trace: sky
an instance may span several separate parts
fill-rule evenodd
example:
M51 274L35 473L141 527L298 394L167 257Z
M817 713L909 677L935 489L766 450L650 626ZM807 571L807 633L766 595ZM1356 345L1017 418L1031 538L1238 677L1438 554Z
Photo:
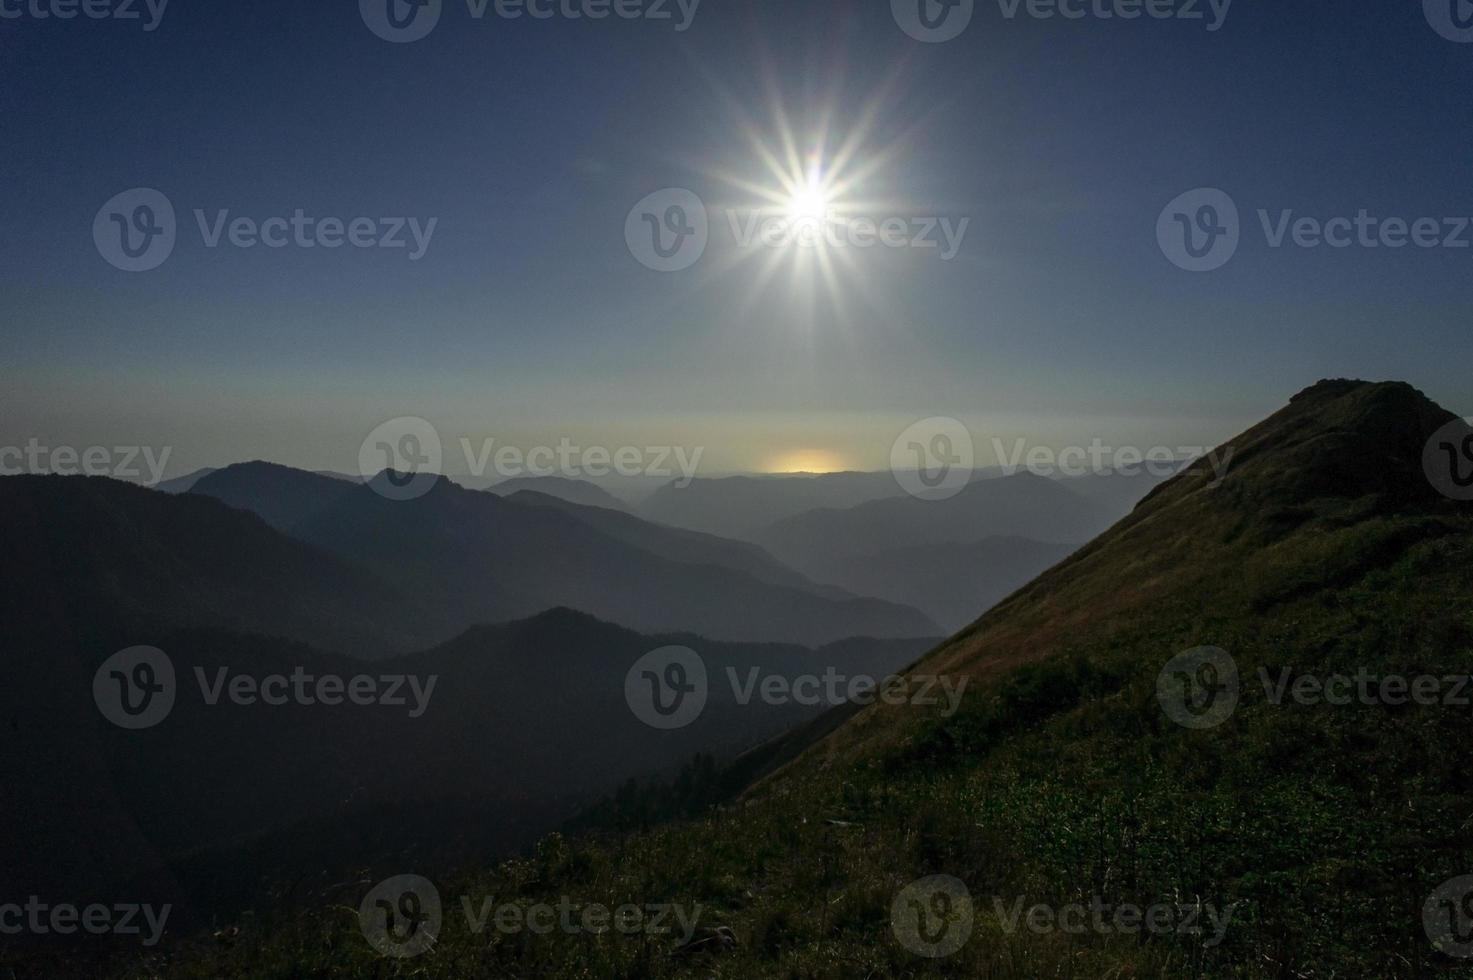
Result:
M1458 414L1472 414L1473 229L1456 234L1472 213L1473 45L1448 38L1435 0L1352 5L1151 0L1204 18L1101 17L1118 0L1065 1L1078 18L1036 16L1050 5L978 0L956 37L922 42L903 29L912 0L847 2L619 0L641 17L566 17L600 0L559 0L551 18L505 17L475 0L444 0L433 29L416 41L384 40L384 0L231 4L171 0L158 17L137 0L138 19L40 16L55 0L0 0L0 360L0 445L168 447L170 474L252 458L351 472L371 430L399 416L427 419L445 445L445 472L461 472L460 445L701 448L703 473L885 467L899 432L933 416L962 420L986 466L996 439L1051 445L1211 446L1234 435L1324 376L1407 380ZM365 219L363 242L398 237L407 247L238 247L230 222L317 219ZM157 190L175 212L173 248L155 269L125 272L114 242L136 216L136 188ZM794 217L784 181L822 189L825 219L844 244L768 244L740 234L751 217ZM706 245L687 267L665 272L639 237L670 219L668 188L688 191L706 212ZM1355 217L1435 221L1437 247L1387 247L1379 229L1332 248L1292 222ZM1230 258L1199 272L1157 226L1218 227L1226 211L1202 212L1201 188L1220 190L1237 209ZM896 245L856 245L855 222L894 220ZM950 247L921 247L946 227L960 234ZM87 0L105 12L126 0Z

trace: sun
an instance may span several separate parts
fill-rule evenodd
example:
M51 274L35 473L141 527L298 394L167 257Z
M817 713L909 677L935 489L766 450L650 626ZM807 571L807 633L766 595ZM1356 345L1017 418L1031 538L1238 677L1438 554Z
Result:
M813 167L801 181L788 188L788 196L783 210L789 219L796 222L805 221L821 222L827 219L834 205L834 201L831 189L826 185L817 167Z
M791 474L824 474L842 471L845 467L845 461L839 453L824 449L800 448L780 452L767 459L762 468L763 472L774 475Z
M860 306L887 322L902 322L908 313L884 292L885 278L870 273L877 267L874 227L890 216L920 213L914 204L892 198L885 188L922 121L903 119L893 75L870 94L840 98L840 86L818 95L794 114L774 73L763 79L767 95L765 119L751 111L746 100L712 80L745 154L738 148L696 168L727 189L728 198L715 202L733 236L721 260L705 267L710 278L740 272L751 279L731 316L746 321L780 278L787 280L786 314L772 324L802 327L806 337L820 324L852 324L851 307Z

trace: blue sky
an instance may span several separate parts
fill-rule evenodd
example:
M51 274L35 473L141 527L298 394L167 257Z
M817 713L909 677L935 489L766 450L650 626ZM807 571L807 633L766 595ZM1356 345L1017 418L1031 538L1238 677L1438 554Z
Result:
M124 20L0 18L0 277L0 352L9 368L0 400L0 442L172 445L176 469L255 457L350 470L364 434L393 415L425 416L445 435L520 444L701 445L712 470L761 469L809 451L856 468L883 469L896 432L928 415L963 418L984 445L992 435L1054 443L1210 444L1233 434L1322 376L1407 379L1459 413L1473 412L1468 330L1473 303L1473 248L1270 248L1256 215L1473 217L1467 133L1473 132L1473 47L1439 37L1418 1L1351 6L1237 0L1216 32L1199 20L1037 19L980 0L964 33L941 44L918 43L899 28L888 3L703 0L686 30L655 20L474 19L463 0L447 0L436 30L418 42L392 45L371 33L354 2L218 4L171 0L155 31ZM754 203L751 185L773 186L751 139L775 147L782 132L824 159L856 137L854 208L875 216L969 221L955 258L915 248L850 250L826 282L809 256L769 253L739 264L724 212ZM300 209L314 216L436 219L434 236L418 261L395 249L206 248L192 211L265 219ZM625 218L638 200L665 187L690 188L709 208L711 244L692 268L666 274L642 267L625 244ZM151 272L122 273L99 256L91 226L104 201L137 186L159 189L178 211L178 243L166 262ZM1168 261L1156 239L1157 216L1173 197L1201 186L1226 190L1241 211L1241 245L1215 272L1186 273Z

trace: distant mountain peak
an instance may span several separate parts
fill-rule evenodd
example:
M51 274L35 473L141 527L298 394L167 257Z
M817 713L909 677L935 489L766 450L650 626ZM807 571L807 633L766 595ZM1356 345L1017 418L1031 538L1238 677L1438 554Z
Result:
M628 510L624 502L597 484L587 480L556 476L531 476L513 478L489 487L490 492L508 498L530 493L545 498L554 498L572 503L615 510Z
M387 468L365 480L365 485L377 493L393 498L401 496L406 488L413 487L412 497L417 498L433 493L442 493L453 488L457 490L464 489L445 476L426 472L412 473Z
M214 498L236 508L254 512L279 530L287 530L350 490L356 485L338 477L319 474L263 460L254 460L230 465L203 476L188 489L190 493Z

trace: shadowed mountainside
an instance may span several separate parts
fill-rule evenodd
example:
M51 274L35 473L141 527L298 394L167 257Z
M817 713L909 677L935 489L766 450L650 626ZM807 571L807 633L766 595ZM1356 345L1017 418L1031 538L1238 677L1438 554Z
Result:
M575 504L591 507L622 511L628 510L625 503L601 487L586 480L555 476L536 477L529 476L509 479L486 488L499 496L506 497L525 492L544 495Z
M905 637L938 635L939 628L916 609L818 586L752 546L656 525L616 511L589 508L537 495L507 497L466 489L441 476L421 496L406 500L388 499L371 483L355 484L268 464L245 464L212 474L197 486L195 494L220 494L226 502L260 513L296 538L362 569L432 608L435 630L421 633L422 643L442 641L475 624L521 618L558 606L568 606L646 632L682 630L717 639L774 640L816 645L851 636Z
M855 598L844 590L818 584L780 562L764 549L753 544L694 531L654 524L620 511L579 505L550 496L523 490L507 498L520 505L548 507L562 511L600 533L668 559L686 564L715 565L740 571L761 581L839 599Z
M812 510L772 524L752 536L784 561L815 577L841 559L897 549L976 542L989 537L1012 536L1063 544L1083 542L1104 529L1112 521L1107 513L1059 481L1023 471L1010 476L974 480L954 496L935 501L906 495L871 501L851 508Z
M188 492L217 499L233 507L255 513L276 529L288 532L294 527L330 506L335 500L352 491L356 484L334 476L310 472L261 461L231 465L209 473L194 483Z
M814 724L763 751L783 765L734 803L695 819L619 837L547 842L532 861L466 871L437 880L447 909L476 894L517 901L680 902L701 907L701 946L679 950L668 937L523 936L500 943L470 934L463 918L447 914L435 955L414 962L426 978L474 974L704 976L1462 976L1462 962L1435 951L1424 930L1423 909L1435 887L1473 868L1473 782L1465 760L1467 706L1389 700L1305 703L1271 697L1283 669L1293 676L1466 677L1473 669L1473 512L1432 488L1420 462L1430 435L1453 417L1406 384L1326 381L1302 392L1287 407L1232 441L1234 466L1219 484L1198 464L1158 488L1125 519L924 658L910 672L971 681L961 712L946 718L935 707L882 705L841 712L838 724ZM326 912L266 928L248 924L242 949L194 948L179 976L242 976L262 962L343 978L376 967L351 918ZM953 955L931 961L896 940L892 904L907 884L937 873L958 879L972 896L969 937ZM1031 929L1009 918L1011 908L1091 903L1226 910L1227 925L1218 932ZM1207 645L1223 650L1242 682L1216 726L1192 730L1172 720L1171 706L1215 704L1224 691L1164 670L1178 653Z
M902 494L901 488L891 473L846 472L827 474L791 474L768 476L736 476L720 478L699 478L682 487L677 481L662 486L640 505L639 515L658 523L737 538L748 538L754 532L784 518L818 508L846 508L868 501Z
M836 558L825 566L834 584L864 595L876 595L917 607L951 632L971 623L978 611L989 608L1076 550L1073 545L1034 541L1026 538L1008 536L985 538L976 542L905 547Z
M798 702L740 704L725 674L793 677L830 670L880 677L903 666L934 640L847 640L815 650L783 644L724 644L685 634L647 636L568 610L554 610L529 620L475 628L441 647L368 664L287 641L208 628L132 630L75 640L15 621L17 643L7 649L7 663L28 686L0 699L10 749L2 766L8 796L1 817L5 892L175 904L180 924L237 912L282 887L318 889L369 863L394 860L408 848L425 864L441 868L488 854L507 854L551 831L624 780L669 774L698 751L727 759L819 713L822 707ZM175 675L173 708L157 725L136 731L110 726L93 703L93 673L113 651L142 641L167 655ZM713 680L703 712L679 731L656 730L636 717L625 697L625 675L641 656L670 644L688 647L702 657ZM355 703L341 696L329 703L315 678L370 679L383 702ZM270 703L264 678L300 675L309 699ZM263 686L243 704L223 692L245 677ZM60 808L80 781L82 799Z

